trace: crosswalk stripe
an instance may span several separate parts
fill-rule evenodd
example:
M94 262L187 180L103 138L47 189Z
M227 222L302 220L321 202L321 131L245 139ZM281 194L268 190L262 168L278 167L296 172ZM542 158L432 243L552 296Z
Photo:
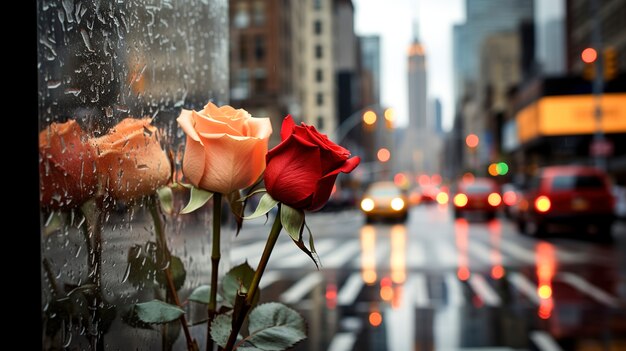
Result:
M527 278L523 275L519 273L513 272L508 275L508 281L512 284L530 300L535 304L538 305L540 304L540 300L536 292L536 286Z
M415 293L415 303L418 308L425 308L430 306L430 301L426 277L424 274L421 273L411 274L410 280L410 284L411 291Z
M530 338L540 351L564 351L556 342L551 335L544 331L534 331L530 333Z
M435 246L436 253L441 265L444 266L454 266L458 265L458 258L457 251L450 244L442 242L438 242Z
M472 274L469 280L469 284L486 305L491 306L501 306L501 301L500 297L489 284L488 284L483 276L479 274Z
M316 286L323 281L323 275L319 271L315 271L310 273L292 286L287 290L281 294L280 299L283 302L287 304L294 304L298 302L312 290Z
M354 303L356 299L364 284L362 279L359 273L352 273L347 279L339 291L338 295L337 300L338 305L343 306L350 305Z
M558 279L576 288L582 292L588 295L597 301L611 307L619 307L620 304L618 299L605 291L592 284L578 275L572 273L562 272L557 275Z
M461 283L453 273L448 273L445 277L445 282L447 289L448 297L448 301L451 306L461 306L465 304L465 299L463 295Z
M533 251L519 247L517 244L505 241L500 241L500 248L509 253L510 255L523 262L533 264L535 263L535 255L534 251Z
M309 256L299 250L297 252L285 257L281 257L280 260L273 264L272 265L270 260L270 266L274 268L296 268L304 266L310 264L313 269L314 264ZM319 242L316 246L316 252L324 252L328 250L334 246L334 240L328 239Z
M355 333L349 332L345 332L341 333L337 333L333 338L328 348L328 351L349 351L353 350L354 344L356 341L356 337Z
M471 261L477 260L483 263L490 264L504 264L501 262L495 262L494 258L491 251L485 246L474 241L470 241L469 246L469 251L471 254Z
M281 279L282 277L280 273L275 271L267 271L269 272L265 272L259 284L260 289L263 289L269 286L275 282Z
M420 268L425 267L426 261L425 250L423 246L420 242L412 242L409 246L407 256L407 268L411 269L414 268Z
M360 242L352 240L346 243L331 252L327 255L322 255L322 263L324 268L336 268L343 267L347 262L355 257L360 251Z

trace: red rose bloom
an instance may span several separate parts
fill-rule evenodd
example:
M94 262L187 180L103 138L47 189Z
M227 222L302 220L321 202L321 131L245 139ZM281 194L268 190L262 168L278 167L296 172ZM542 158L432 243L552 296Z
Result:
M267 164L264 176L265 185L268 193L276 200L294 208L312 211L318 210L328 201L336 178L339 172L349 173L360 163L360 157L349 158L351 152L329 140L326 135L320 133L312 126L308 126L303 123L297 127L289 114L283 121L281 132L281 143L267 153L266 160Z

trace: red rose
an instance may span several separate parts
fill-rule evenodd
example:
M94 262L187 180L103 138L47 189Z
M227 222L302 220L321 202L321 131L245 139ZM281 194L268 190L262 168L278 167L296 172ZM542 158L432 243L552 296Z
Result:
M339 172L349 173L360 163L360 157L349 158L351 152L329 140L326 135L320 133L312 126L308 126L303 123L297 127L289 114L283 121L281 132L281 143L267 153L266 160L267 164L264 176L265 185L268 193L276 200L294 208L312 211L320 209L328 200L336 178Z

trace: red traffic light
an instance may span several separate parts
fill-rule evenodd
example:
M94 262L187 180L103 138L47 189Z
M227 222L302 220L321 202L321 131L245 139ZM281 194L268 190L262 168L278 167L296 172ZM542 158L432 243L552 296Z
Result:
M581 56L583 62L588 63L592 63L596 61L598 55L596 50L592 48L587 48L582 51Z

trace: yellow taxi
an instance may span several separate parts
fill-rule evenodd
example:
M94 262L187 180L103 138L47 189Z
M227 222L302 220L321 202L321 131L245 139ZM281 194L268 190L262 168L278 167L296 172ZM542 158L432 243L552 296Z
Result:
M360 207L366 217L367 223L371 222L375 219L395 219L402 222L406 221L408 217L408 209L409 201L407 196L402 189L397 186L392 182L384 181L373 183L368 187L360 203Z

